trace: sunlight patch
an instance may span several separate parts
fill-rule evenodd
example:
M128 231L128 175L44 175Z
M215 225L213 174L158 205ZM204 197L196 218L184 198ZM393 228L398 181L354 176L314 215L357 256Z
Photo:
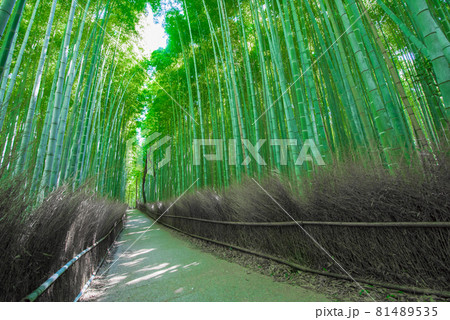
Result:
M181 265L176 265L169 268L163 270L157 271L153 273L147 275L130 281L125 284L129 285L134 284L144 281L154 278L159 277L165 273L169 271L173 270L179 267Z

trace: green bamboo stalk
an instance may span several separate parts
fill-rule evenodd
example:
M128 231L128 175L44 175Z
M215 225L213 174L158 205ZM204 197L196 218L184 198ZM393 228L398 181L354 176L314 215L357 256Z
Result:
M26 32L24 36L20 50L17 58L15 64L14 69L11 76L7 90L4 98L0 99L1 106L0 111L0 131L2 130L3 124L7 111L10 100L16 80L17 76L19 72L24 53L34 21L38 7L39 7L40 0L37 0L34 7Z
M40 185L51 190L52 190L56 183L56 172L52 171L56 148L58 135L58 131L60 123L60 118L64 95L63 91L66 69L68 58L70 42L70 38L72 30L76 6L77 5L76 0L72 0L72 2L63 42L64 44L62 50L61 60L59 68L58 80L57 82L50 131L44 170L44 175Z
M413 16L415 22L424 41L426 46L430 53L429 57L436 75L437 82L445 105L445 113L447 120L450 118L450 43L441 30L432 16L425 0L407 0L406 2Z
M4 0L1 2L0 9L0 40L2 37L3 33L5 29L14 6L16 2L16 0Z
M27 115L25 127L19 150L18 159L16 165L16 172L20 172L24 167L28 149L36 104L40 86L41 84L41 79L45 62L47 55L48 46L54 18L56 8L57 0L53 0L49 17L47 25L47 28L42 49L34 84Z
M0 50L0 79L7 75L4 73L5 69L10 52L10 51L14 50L14 39L19 28L21 19L22 19L23 10L26 4L26 0L20 0L16 7L13 20L9 28L6 40L3 44Z

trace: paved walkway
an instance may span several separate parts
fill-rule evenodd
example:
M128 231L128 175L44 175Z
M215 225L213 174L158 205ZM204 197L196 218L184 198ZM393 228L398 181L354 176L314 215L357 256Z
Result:
M121 235L116 243L117 249L104 265L99 272L102 277L96 278L88 291L82 296L82 301L328 301L325 296L312 291L282 283L275 282L269 277L251 271L239 265L222 260L200 250L194 248L188 243L175 237L165 228L155 224L151 229L147 230L154 221L137 210L129 210L128 215L128 220ZM136 241L134 245L127 252L126 250ZM117 262L111 263L120 258Z

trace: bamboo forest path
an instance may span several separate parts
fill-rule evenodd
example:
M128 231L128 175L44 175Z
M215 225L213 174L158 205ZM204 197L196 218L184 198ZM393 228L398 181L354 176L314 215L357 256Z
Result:
M126 224L122 233L114 245L115 249L99 271L90 288L83 296L81 301L327 301L326 297L318 293L299 287L273 281L270 277L255 273L239 265L222 260L193 247L193 245L174 236L171 231L157 224L150 228L154 221L142 213L136 210L129 210Z

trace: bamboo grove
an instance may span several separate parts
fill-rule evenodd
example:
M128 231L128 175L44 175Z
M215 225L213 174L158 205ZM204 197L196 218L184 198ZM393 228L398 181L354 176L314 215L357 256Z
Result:
M416 157L431 159L434 152L448 144L448 128L450 100L450 38L449 7L445 0L216 0L186 1L182 2L151 1L153 11L166 14L166 31L169 37L167 48L154 51L149 64L154 68L154 81L150 85L151 96L147 115L141 127L151 132L159 132L171 137L172 157L170 164L157 170L156 162L164 156L164 148L160 148L143 173L136 173L136 192L149 201L159 200L180 195L195 182L196 187L223 188L246 175L257 178L273 172L286 175L294 179L309 175L318 165L310 160L295 166L295 159L305 143L313 140L326 165L349 159L370 163L381 163L388 169ZM193 164L193 139L221 139L224 152L223 161L207 161L203 155L200 165ZM257 150L266 163L257 162L244 143L247 138L254 147L260 141ZM285 148L262 142L269 139L287 139L295 142ZM202 155L214 153L214 147L202 146ZM282 162L285 150L289 150L288 161ZM237 159L230 163L229 156Z
M88 183L99 194L121 199L159 200L180 195L191 186L224 188L246 176L260 178L270 174L281 174L296 180L311 175L321 163L313 160L319 158L327 166L350 160L369 164L380 163L388 170L418 158L422 161L433 161L435 152L447 147L450 98L450 31L449 8L446 0L159 0L0 0L0 174L4 177L22 177L32 197L40 201L51 191L64 184L77 188ZM136 37L135 27L148 4L156 14L164 15L168 46L155 51L148 60L136 53L132 44ZM147 158L155 133L170 142L172 155L167 165L159 167L158 161L168 155L165 146L157 148L153 158ZM193 141L199 140L220 142L201 147L199 158L195 155ZM214 153L214 148L223 150L221 161L209 161L204 155ZM138 167L139 159L145 159L145 166ZM306 161L297 161L300 153Z
M135 132L134 116L140 113L142 106L140 102L141 84L146 76L134 59L134 54L129 46L124 46L133 35L138 13L144 11L145 1L136 1L132 4L108 0L63 1L53 0L2 0L0 10L0 33L1 37L0 68L0 172L2 176L23 177L32 198L40 200L57 187L67 183L74 189L86 183L92 186L98 194L123 199L125 195L126 176L125 159L127 138Z

